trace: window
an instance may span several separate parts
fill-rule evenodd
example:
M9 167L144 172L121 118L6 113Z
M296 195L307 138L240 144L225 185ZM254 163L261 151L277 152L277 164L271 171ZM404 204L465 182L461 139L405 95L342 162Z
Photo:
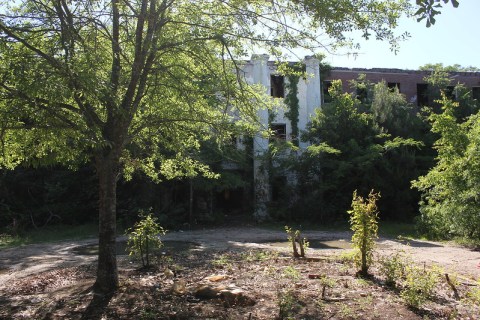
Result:
M454 100L456 99L455 88L454 86L447 86L446 91L445 89L445 94L448 99Z
M472 98L478 100L476 101L480 101L480 87L472 87Z
M366 103L367 101L367 97L368 93L366 88L358 88L357 86L356 91L356 98L362 102L362 103Z
M420 106L424 106L429 104L428 85L429 84L417 84L417 105Z
M286 140L286 124L271 124L270 129L272 132L273 130L273 135L271 138L271 140Z
M388 82L387 84L388 88L390 88L393 92L395 87L396 88L397 88L400 93L400 83L394 82Z
M284 76L278 75L271 75L270 81L271 91L271 96L275 98L283 98L284 96Z
M322 85L323 99L323 103L328 103L332 101L331 94L330 96L329 90L332 85L332 82L330 81L323 81Z
M284 176L277 176L272 179L271 192L271 200L275 202L280 200L284 198L286 195L287 178Z

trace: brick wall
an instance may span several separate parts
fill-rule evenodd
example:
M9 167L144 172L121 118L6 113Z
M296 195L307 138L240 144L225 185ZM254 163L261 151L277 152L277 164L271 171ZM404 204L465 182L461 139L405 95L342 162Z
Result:
M365 74L367 80L375 83L384 80L391 83L400 83L400 92L405 94L407 101L411 101L416 103L417 91L417 84L424 83L426 82L422 79L430 73L425 71L421 71L394 69L360 69L336 68L334 67L329 76L323 79L321 81L338 79L342 80L344 92L352 92L352 88L350 87L349 80L357 79L359 74ZM476 87L480 87L480 72L453 72L449 74L453 79L451 83L452 86L458 83L464 83L468 88Z

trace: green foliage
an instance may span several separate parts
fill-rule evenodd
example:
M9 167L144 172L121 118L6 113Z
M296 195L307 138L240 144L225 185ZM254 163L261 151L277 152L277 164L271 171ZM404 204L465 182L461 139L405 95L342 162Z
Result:
M127 238L128 236L127 244L130 256L135 256L140 258L144 267L150 267L150 257L153 251L164 246L159 236L165 235L166 231L158 224L155 217L150 213L146 214L142 212L140 214L141 220L135 223L134 227L127 231Z
M298 146L299 136L298 124L299 118L299 109L298 88L298 84L300 77L296 74L288 76L288 81L285 86L287 93L285 97L284 101L288 109L285 113L285 117L286 117L291 121L292 138L294 145Z
M289 290L277 293L277 297L278 301L277 302L279 309L279 319L285 320L289 320L294 319L297 310L299 309L300 305L298 301L298 298L293 290Z
M417 0L416 3L418 7L417 11L415 12L415 16L418 16L417 21L419 22L425 19L427 28L435 24L436 21L435 16L441 13L440 9L442 8L442 2L446 5L449 1L456 9L459 5L459 0Z
M278 251L257 250L251 250L247 252L242 254L242 257L245 261L250 262L260 262L272 260L276 260L277 259L279 254Z
M479 67L471 66L464 67L458 64L444 66L443 63L429 63L419 67L418 70L431 71L440 70L444 70L448 72L476 72L480 71Z
M215 176L211 169L195 157L202 141L229 139L233 121L237 128L252 129L258 127L256 108L266 102L264 90L247 84L239 74L237 58L250 51L263 49L278 57L282 48L302 47L311 49L320 47L319 29L340 45L346 45L347 34L353 30L362 30L365 39L371 35L388 41L395 47L405 35L397 36L393 31L402 15L410 12L412 7L407 0L356 2L306 1L234 1L226 3L215 1L175 1L144 0L125 3L118 1L68 1L53 6L50 0L21 0L13 2L1 0L2 14L0 22L0 141L0 168L12 169L20 165L38 166L59 163L72 167L91 161L95 162L99 184L99 209L100 251L97 287L106 292L118 288L118 274L110 240L115 238L116 182L119 176L130 177L137 170L156 181L178 177Z
M293 280L299 280L300 278L300 273L298 270L291 266L287 266L284 270L283 273L286 278Z
M469 116L477 112L480 107L479 102L473 99L470 88L464 87L466 86L455 81L455 79L450 72L467 71L466 68L457 65L444 67L442 64L425 65L424 70L429 70L432 72L423 79L428 85L429 110L437 113L441 113L443 109L441 100L442 101L445 95L448 99L456 101L458 105L455 109L454 115L462 122Z
M421 213L419 220L421 231L438 238L450 238L454 236L460 236L472 239L480 239L480 219L478 212L480 205L478 194L480 187L480 164L478 154L480 147L480 117L478 113L467 118L465 122L460 123L454 114L458 104L445 98L441 102L443 106L443 112L439 114L431 113L429 119L432 124L432 131L440 136L434 146L438 153L436 165L425 175L413 182L413 186L422 192Z
M333 288L336 284L336 283L335 279L333 279L325 275L326 276L322 276L319 280L322 287L322 289L321 298L324 299L326 298L326 289L329 288Z
M440 271L436 266L430 270L411 265L406 267L406 272L405 277L404 288L401 290L400 295L409 306L416 308L420 307L429 299L434 296L435 289L439 279Z
M467 293L466 296L467 301L468 301L480 307L480 279L478 282L477 280L476 286L472 287Z
M381 189L383 197L379 205L385 218L409 219L415 214L418 201L418 193L411 190L410 181L418 177L421 171L431 164L430 157L417 150L424 145L421 132L425 130L421 120L414 112L412 107L398 91L389 89L384 81L374 86L363 78L354 81L354 86L365 89L367 98L362 102L353 95L342 92L341 82L334 81L329 91L333 101L324 105L316 113L309 125L308 130L302 137L312 144L296 163L289 162L298 172L298 193L303 197L292 210L298 219L308 219L323 223L346 219L344 213L348 210L351 200L350 196L354 189L366 194L371 188Z
M300 230L295 230L295 231L288 226L285 226L285 230L287 234L287 239L291 242L292 248L292 253L295 258L301 257L305 257L305 253L309 246L309 243L306 238L302 238ZM300 251L300 254L298 251L297 247L297 243L298 243Z
M369 266L373 263L373 253L378 231L378 211L376 202L380 198L380 194L376 193L372 190L369 194L367 200L357 195L356 191L353 192L352 210L349 210L351 227L353 232L352 243L356 251L356 261L357 265L360 269L361 274L367 275Z
M406 266L410 263L398 252L390 256L386 256L382 257L378 261L380 265L379 270L381 274L385 277L385 283L389 286L395 287L399 283L401 283L406 272Z
M19 232L18 234L14 235L7 233L0 233L0 248L21 246L29 244L73 240L79 240L98 237L98 226L93 223L88 224L72 225L57 224L31 230Z
M212 265L218 268L230 269L232 266L232 262L230 257L226 254L221 254L223 255L220 255L213 260L211 261Z

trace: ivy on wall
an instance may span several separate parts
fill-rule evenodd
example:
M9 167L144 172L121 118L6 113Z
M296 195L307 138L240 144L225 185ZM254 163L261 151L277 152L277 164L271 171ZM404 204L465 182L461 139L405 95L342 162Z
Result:
M299 115L299 109L298 88L298 84L300 76L296 74L288 75L288 81L285 85L286 90L287 88L287 93L284 99L284 101L288 108L288 112L285 112L285 116L290 120L292 128L292 141L294 145L298 146L299 142L299 131L298 127Z

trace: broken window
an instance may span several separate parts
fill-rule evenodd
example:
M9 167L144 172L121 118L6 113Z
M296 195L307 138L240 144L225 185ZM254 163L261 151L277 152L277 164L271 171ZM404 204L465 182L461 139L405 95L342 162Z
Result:
M429 104L428 84L424 84L421 83L417 84L417 105L420 106L425 106Z
M478 100L476 101L480 101L480 87L472 87L472 98Z
M278 75L271 75L270 81L271 91L271 96L275 98L284 98L284 76Z
M367 101L368 93L367 89L362 87L362 88L357 87L356 90L356 98L363 103L366 103Z
M396 87L400 93L400 83L396 82L388 82L387 84L388 88L390 88L393 92Z
M273 133L273 136L271 137L271 141L272 139L277 140L286 140L286 124L271 124L270 129Z
M332 82L330 81L323 81L322 85L323 93L323 103L328 103L332 101L331 94L330 96L329 90L332 85Z
M279 201L285 198L286 194L287 182L287 178L284 176L275 176L277 177L273 177L271 187L271 200L275 202L275 201Z
M444 92L445 92L446 97L451 100L455 100L456 98L455 87L453 86L447 86L447 87Z

